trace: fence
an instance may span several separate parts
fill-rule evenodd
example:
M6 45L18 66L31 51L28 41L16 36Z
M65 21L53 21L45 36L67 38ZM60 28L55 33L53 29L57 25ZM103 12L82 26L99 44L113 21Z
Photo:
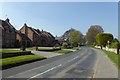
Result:
M103 47L102 49L104 50L113 52L117 54L117 50L118 49L114 48ZM99 46L94 46L97 48L102 48ZM120 50L119 48L119 52L120 54Z

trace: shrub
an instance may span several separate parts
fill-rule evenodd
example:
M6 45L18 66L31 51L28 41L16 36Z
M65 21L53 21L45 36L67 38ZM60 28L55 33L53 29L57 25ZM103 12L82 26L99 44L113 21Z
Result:
M55 44L54 47L59 47L60 45L59 44Z
M120 43L117 41L112 41L112 43L110 45L111 48L119 48L120 50Z
M117 49L118 47L120 50L120 43L118 43L117 45Z
M112 48L118 48L118 44L120 43L117 42L112 42L110 46Z
M68 47L68 43L64 42L62 45L63 48L67 48Z
M25 46L22 46L21 49L23 51L27 50L26 49Z

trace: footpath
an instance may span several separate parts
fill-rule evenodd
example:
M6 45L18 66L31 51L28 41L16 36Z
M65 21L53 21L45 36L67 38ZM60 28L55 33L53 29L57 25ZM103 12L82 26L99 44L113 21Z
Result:
M93 78L118 78L118 69L116 65L111 61L105 53L99 50L95 49L94 49L97 53L97 59L95 68L95 72L93 76Z

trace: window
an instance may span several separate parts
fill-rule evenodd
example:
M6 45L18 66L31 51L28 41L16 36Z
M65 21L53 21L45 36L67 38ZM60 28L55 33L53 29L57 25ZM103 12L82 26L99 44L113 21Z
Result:
M6 33L9 33L10 32L8 27L7 29L6 27Z

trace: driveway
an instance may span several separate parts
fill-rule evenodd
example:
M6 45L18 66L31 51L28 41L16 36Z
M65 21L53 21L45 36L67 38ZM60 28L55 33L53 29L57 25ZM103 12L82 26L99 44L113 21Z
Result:
M46 57L46 58L50 58L56 56L63 55L59 53L50 52L38 51L31 51L33 54Z

